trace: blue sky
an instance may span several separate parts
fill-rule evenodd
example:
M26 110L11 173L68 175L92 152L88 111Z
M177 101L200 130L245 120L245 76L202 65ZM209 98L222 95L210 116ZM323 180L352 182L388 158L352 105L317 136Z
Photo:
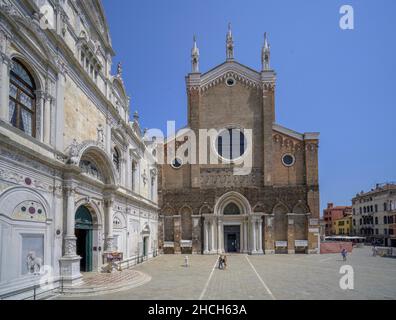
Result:
M396 28L396 0L339 1L335 0L199 0L147 0L143 1L103 0L115 51L114 68L119 60L123 62L123 76L131 101L131 109L140 111L142 127L166 129L166 120L175 120L178 128L186 124L186 93L184 76L190 71L190 54L193 33L197 35L200 52L200 71L204 72L225 61L225 38L228 22L232 23L235 46L235 58L241 63L256 69L260 68L260 52L264 31L268 31L271 48L271 65L277 72L276 107L276 122L299 132L317 131L321 133L319 160L321 199L321 209L329 202L340 204L349 204L352 197L361 190L368 190L376 183L396 181ZM339 25L339 9L344 3L354 7L354 30L340 30Z

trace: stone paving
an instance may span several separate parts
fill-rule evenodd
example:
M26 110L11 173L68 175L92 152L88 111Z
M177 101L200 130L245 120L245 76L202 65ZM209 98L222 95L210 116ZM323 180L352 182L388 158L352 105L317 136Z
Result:
M228 255L228 267L225 271L214 268L218 256L205 256L199 255L189 256L190 267L184 267L184 255L164 255L134 268L152 277L151 281L139 287L109 294L92 297L83 297L78 299L133 299L198 300L225 299L229 300L252 299L390 299L396 299L396 259L370 256L371 250L369 247L356 249L348 257L347 262L343 262L340 254L312 255L265 255L261 256L235 255ZM341 265L350 264L354 270L354 290L342 290L338 284L343 275L339 273ZM67 299L67 297L58 297L58 299Z
M141 274L132 269L122 271L114 271L111 273L83 273L83 281L79 287L88 287L107 286L110 284L117 285L117 284L129 282L137 280L141 277Z

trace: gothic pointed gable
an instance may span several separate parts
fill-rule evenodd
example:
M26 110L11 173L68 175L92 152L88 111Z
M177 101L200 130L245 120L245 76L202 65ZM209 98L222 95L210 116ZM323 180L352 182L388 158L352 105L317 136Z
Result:
M219 65L205 73L201 75L200 87L204 91L220 83L225 82L228 78L233 77L237 81L239 81L248 86L257 88L261 86L261 77L260 73L234 60L227 60L227 61Z

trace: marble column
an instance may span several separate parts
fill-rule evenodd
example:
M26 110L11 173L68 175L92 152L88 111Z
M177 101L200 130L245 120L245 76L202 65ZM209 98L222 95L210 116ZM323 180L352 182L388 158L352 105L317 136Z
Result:
M40 142L44 142L43 130L44 128L43 124L44 114L44 101L45 95L43 91L39 90L35 91L37 101L36 102L36 139L40 141Z
M125 152L122 152L122 153L120 161L120 185L124 187L125 187L126 183L125 179L126 175L126 161Z
M113 224L113 206L114 200L112 199L108 199L106 200L105 201L105 209L106 229L106 233L105 231L106 236L105 243L105 251L111 252L114 248Z
M262 218L260 217L258 221L258 245L257 250L259 254L263 254L262 241L262 230L263 232L262 225Z
M111 158L112 152L112 148L111 131L111 124L110 120L107 119L106 121L105 130L105 147L106 151Z
M217 249L216 251L216 242L215 244L216 239L215 228L215 223L214 219L212 219L211 224L211 250L210 248L211 253L216 253Z
M125 183L125 187L130 190L132 189L132 180L131 182L132 176L132 168L131 157L129 149L128 149L126 153L126 172Z
M242 220L240 227L240 248L239 248L241 253L243 253L244 249L244 231L243 222Z
M5 28L1 27L0 30L0 119L6 122L9 122L9 84L10 70L12 61L10 57L10 45L12 34Z
M51 97L47 95L45 96L43 107L43 142L46 144L50 144L51 132Z
M10 118L9 111L9 81L10 67L12 62L10 58L5 54L0 52L1 63L0 66L0 79L1 83L0 98L0 119L8 123L10 121L9 116Z
M248 244L248 238L249 240L248 233L248 223L245 219L245 221L243 221L243 225L244 233L243 231L244 238L243 242L244 240L243 249L244 253L248 253L249 249Z
M218 237L218 253L224 253L224 233L223 222L221 218L218 218L218 233L217 231Z
M75 186L65 186L66 206L66 227L66 233L64 237L64 254L60 261L60 274L63 280L63 286L66 287L75 285L82 282L82 276L80 272L80 263L81 257L78 256L76 252L76 246L75 225Z
M207 220L205 218L204 223L204 254L208 254L209 252L209 225Z
M67 226L66 230L65 243L65 256L76 256L76 248L75 225L75 189L72 187L66 187L66 192L67 214L66 217L67 221L66 226Z
M256 221L253 219L251 222L251 253L254 254L257 252L256 241L256 233L257 235L256 228Z
M59 73L56 85L56 107L52 110L55 114L55 120L54 124L55 138L54 144L57 151L63 151L64 149L64 108L65 84L66 80L65 73L64 69L63 72Z

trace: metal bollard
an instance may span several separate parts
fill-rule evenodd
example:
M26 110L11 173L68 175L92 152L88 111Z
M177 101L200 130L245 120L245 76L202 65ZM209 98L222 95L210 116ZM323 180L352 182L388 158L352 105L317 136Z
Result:
M185 262L185 267L189 267L189 261L188 256L185 256L185 260L184 258Z

